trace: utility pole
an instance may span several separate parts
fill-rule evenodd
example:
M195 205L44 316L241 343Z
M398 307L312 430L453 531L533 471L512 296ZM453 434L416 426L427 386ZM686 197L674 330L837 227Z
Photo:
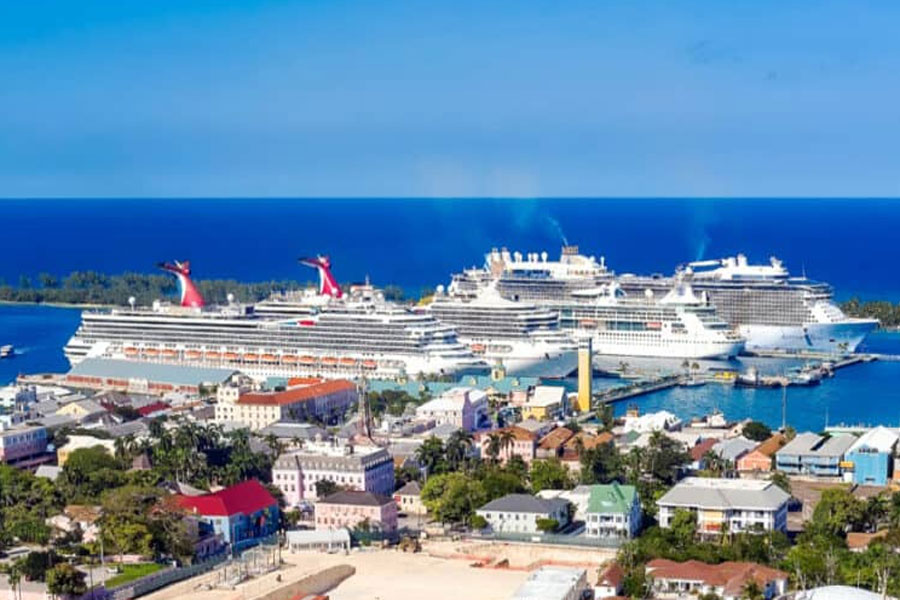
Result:
M786 402L787 386L783 384L782 389L783 390L782 397L782 432L786 432Z

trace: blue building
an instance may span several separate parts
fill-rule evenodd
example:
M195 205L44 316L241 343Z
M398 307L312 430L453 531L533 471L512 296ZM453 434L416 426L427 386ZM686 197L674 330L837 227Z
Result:
M789 474L837 478L843 474L842 463L845 453L856 440L855 436L840 434L829 436L824 436L808 432L798 435L776 453L776 469Z
M900 436L896 431L880 426L870 430L863 435L850 447L845 456L845 468L852 471L852 480L854 484L886 486L893 475L895 457Z

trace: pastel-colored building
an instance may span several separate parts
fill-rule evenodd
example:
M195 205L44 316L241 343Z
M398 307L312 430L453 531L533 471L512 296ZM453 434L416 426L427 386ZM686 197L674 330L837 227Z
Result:
M523 419L534 419L538 421L556 420L562 418L568 410L567 392L565 388L560 386L536 386L525 403L521 407Z
M282 454L275 462L272 469L272 483L282 491L287 506L299 507L304 501L318 499L316 484L322 481L329 481L344 489L373 492L382 495L390 495L394 489L394 464L391 455L384 449L376 446L356 445L335 440L308 443L299 449Z
M398 511L396 503L392 497L363 491L339 491L325 498L318 500L315 505L315 519L316 529L335 529L342 528L355 529L366 523L371 530L392 533L396 532L398 524Z
M257 544L263 538L270 536L276 532L279 524L279 510L277 501L258 480L248 480L220 491L196 496L178 495L174 497L175 502L191 516L195 517L200 525L200 535L212 534L220 536L225 543L239 549Z
M755 448L738 459L736 464L738 471L745 472L768 472L773 469L774 455L786 442L784 435L780 433L775 433L769 438L761 443Z
M97 438L89 435L70 435L66 444L57 449L57 461L59 466L64 466L70 455L77 450L96 447L101 447L112 457L115 453L115 445L114 440Z
M513 533L536 534L542 533L538 525L539 520L554 519L561 528L569 523L569 502L559 497L546 499L526 494L509 494L489 502L475 512L486 520L491 530L498 533Z
M776 466L777 470L794 475L807 475L836 478L841 476L843 472L842 465L844 455L856 440L855 436L842 434L838 434L831 436L824 436L808 432L799 434L782 448L776 452Z
M623 538L630 539L636 536L640 530L642 519L642 510L636 487L629 485L621 485L617 483L613 483L606 485L590 485L590 494L585 515L585 533L587 537L604 538Z
M222 386L217 393L217 403L215 409L215 422L239 422L254 431L280 421L303 421L313 417L327 421L331 420L343 414L358 398L357 386L352 382L345 380L318 381L293 387L280 391L246 391L242 388L231 386Z
M393 496L400 512L413 515L423 515L427 513L427 510L421 499L421 487L417 481L410 481L398 490L394 492Z
M678 598L691 597L707 594L714 594L724 600L738 600L745 597L744 593L747 585L751 582L755 582L766 600L782 596L786 591L788 579L787 573L758 564L747 562L727 562L715 565L693 560L678 562L665 559L653 559L646 564L646 572L652 582L654 597L665 598Z
M35 461L40 461L47 449L48 438L46 428L42 427L24 425L0 430L0 463L15 465L28 466Z
M881 426L868 431L855 441L846 452L844 460L846 470L852 471L852 482L861 485L875 485L884 486L888 484L894 471L895 456L900 438L897 431Z
M469 432L475 431L486 421L488 412L487 395L484 391L467 387L455 387L416 408L416 418L420 420L429 420L434 421L436 425L451 425Z
M482 457L486 458L492 455L493 435L499 442L497 457L500 462L505 464L512 456L519 456L526 464L530 464L536 455L538 435L518 426L511 426L477 434L477 441Z

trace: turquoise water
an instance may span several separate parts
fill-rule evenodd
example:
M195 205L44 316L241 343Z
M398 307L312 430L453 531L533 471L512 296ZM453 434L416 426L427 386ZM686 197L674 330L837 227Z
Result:
M821 430L826 423L875 423L900 425L900 362L883 361L856 365L838 371L835 377L824 381L822 385L810 388L790 388L787 397L788 423L799 429ZM18 351L14 358L0 361L0 385L14 380L18 373L61 372L69 368L61 349L78 326L80 310L53 307L0 305L0 344L13 343ZM643 412L666 409L683 418L703 415L718 407L730 419L750 417L777 427L781 422L782 390L734 388L716 384L709 384L698 388L675 388L642 397L634 401ZM900 354L900 333L878 332L867 340L865 350L882 353ZM770 359L751 359L752 363L764 371L778 373L798 362ZM618 384L618 380L602 379L597 381L598 387ZM618 414L624 413L628 403L620 403L615 407Z

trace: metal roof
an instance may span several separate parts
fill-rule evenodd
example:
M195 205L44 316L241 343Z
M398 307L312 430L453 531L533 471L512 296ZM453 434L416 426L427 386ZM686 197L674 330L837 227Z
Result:
M544 566L531 573L528 578L516 591L513 596L513 600L563 600L571 596L572 592L586 576L586 569L559 567L548 567Z
M611 513L622 514L629 514L636 500L637 493L635 487L630 485L621 485L616 483L605 485L594 485L590 486L590 495L586 512L605 514Z
M90 357L85 358L71 369L70 374L83 376L122 379L134 379L173 384L198 386L202 384L217 384L223 382L239 371L231 369L164 364Z
M479 509L481 511L491 511L521 513L548 514L560 508L564 508L569 503L565 500L559 499L546 499L540 498L527 494L510 494L496 499L486 504Z
M762 480L707 478L690 477L681 481L657 501L657 505L679 507L697 507L709 509L762 509L775 510L788 501L790 495L770 481Z
M811 432L806 432L798 435L775 454L778 455L811 455L840 458L855 441L855 437L851 435L839 434L827 438Z
M855 441L847 451L849 453L865 448L874 450L880 453L885 453L889 454L893 452L900 437L895 431L882 426L868 431Z

